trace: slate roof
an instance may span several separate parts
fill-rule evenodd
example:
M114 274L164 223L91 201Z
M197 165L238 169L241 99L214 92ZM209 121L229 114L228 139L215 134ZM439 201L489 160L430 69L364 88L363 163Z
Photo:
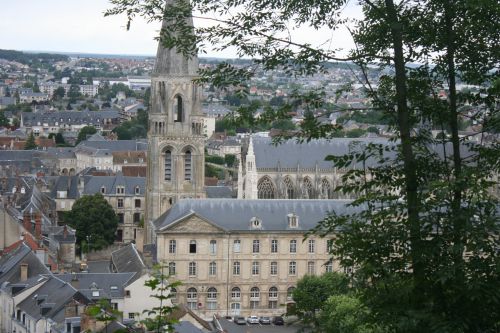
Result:
M136 248L133 243L127 245L116 251L112 252L111 259L113 266L116 271L120 273L127 272L131 272L135 273L133 279L134 281L141 276L144 269L146 269L144 262Z
M143 140L118 140L114 141L112 140L110 141L83 141L78 144L77 148L85 147L89 147L97 149L106 149L112 152L121 151L147 151L147 141Z
M73 285L78 291L89 299L114 298L122 298L125 296L124 292L124 288L132 282L135 273L131 272L125 273L82 273L66 274L54 275L63 281L71 284L73 280ZM92 292L99 291L99 296L93 296Z
M198 200L194 199L181 199L170 209L154 222L157 231L164 229L191 214L195 214L228 231L257 231L250 228L250 220L255 217L261 220L262 226L261 230L265 232L272 231L308 230L314 227L330 212L335 212L339 214L346 213L354 209L347 206L350 200L306 200L302 199L296 200L267 200L263 199L251 200L215 199ZM298 228L288 229L287 214L295 213L299 218Z
M101 189L104 185L106 195L112 194L116 194L116 186L123 186L125 190L125 194L120 194L120 196L124 196L130 195L134 196L136 195L145 196L145 190L146 178L142 177L133 177L123 176L120 172L115 176L97 176L89 177L85 184L83 194L87 194L91 195L97 193L102 193ZM135 189L138 185L139 189L139 194L135 194Z
M66 198L71 199L75 199L79 198L78 184L79 178L78 176L59 176L56 181L51 191L51 197L56 199L58 191L66 191L67 193Z
M120 119L120 115L118 111L113 110L107 111L90 111L87 110L83 111L68 111L46 112L33 113L29 112L22 112L22 124L26 127L38 126L39 121L42 125L46 123L50 126L54 126L57 121L59 127L64 124L73 125L103 125L105 119Z
M54 276L50 276L47 282L46 282L29 296L20 303L18 304L18 308L27 313L28 315L36 320L42 319L41 309L45 308L46 310L43 316L44 317L52 318L54 321L59 322L64 319L64 306L77 295L77 290L69 284Z
M233 198L233 192L231 188L232 187L224 186L206 186L205 189L206 190L207 198Z
M50 274L49 270L31 250L25 243L23 243L13 251L5 255L0 258L0 285L7 281L12 284L20 282L20 278L21 264L23 263L28 265L28 278L34 277L40 274Z
M316 164L322 169L332 169L334 164L330 161L325 161L326 155L342 155L348 153L352 148L354 142L358 142L362 144L374 143L383 144L389 144L389 140L384 138L337 138L330 140L311 140L310 142L298 143L294 140L290 140L278 145L272 145L271 138L253 137L254 152L256 159L256 164L257 168L276 168L279 162L280 168L297 168L298 165L301 168L315 168Z

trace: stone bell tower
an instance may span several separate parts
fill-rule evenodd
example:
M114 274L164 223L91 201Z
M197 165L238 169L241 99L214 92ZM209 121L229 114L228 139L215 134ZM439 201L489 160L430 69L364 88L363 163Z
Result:
M189 58L185 57L174 48L164 48L160 41L158 47L155 66L151 78L151 105L149 113L146 201L145 232L145 242L150 244L153 240L152 226L149 224L170 208L179 198L205 198L204 181L204 145L203 124L201 112L201 88L193 83L193 79L197 78L198 60L196 56ZM165 19L162 24L162 29L168 29L169 22ZM188 21L192 26L192 18Z

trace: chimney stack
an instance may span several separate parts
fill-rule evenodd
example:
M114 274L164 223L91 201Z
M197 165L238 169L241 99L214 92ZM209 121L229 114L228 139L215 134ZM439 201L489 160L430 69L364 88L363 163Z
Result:
M22 263L20 266L20 281L26 281L28 278L28 264L26 263Z
M27 232L31 232L31 217L29 213L24 213L23 220L23 226L26 231Z
M42 227L41 214L39 213L38 212L35 216L35 238L40 239L41 239L42 231Z

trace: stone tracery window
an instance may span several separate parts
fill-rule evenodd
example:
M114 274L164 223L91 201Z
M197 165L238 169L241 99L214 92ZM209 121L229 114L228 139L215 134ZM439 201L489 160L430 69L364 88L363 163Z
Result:
M182 96L178 95L175 97L175 105L174 109L175 115L174 121L177 122L181 122L183 121L184 113L184 108Z
M329 181L325 178L323 178L321 182L321 198L324 199L331 199L331 186Z
M186 150L184 154L184 180L189 181L193 180L192 179L192 154L190 150Z
M303 181L303 198L308 199L313 199L314 197L314 192L312 182L310 178L306 177L305 177Z
M166 150L164 154L164 179L167 181L171 181L172 179L172 154L170 150Z
M294 199L295 197L295 192L293 182L290 177L289 178L288 176L283 179L283 182L285 186L285 198L288 199Z
M270 178L268 177L264 177L259 180L258 185L258 198L261 199L275 199L276 197L276 192L275 187Z

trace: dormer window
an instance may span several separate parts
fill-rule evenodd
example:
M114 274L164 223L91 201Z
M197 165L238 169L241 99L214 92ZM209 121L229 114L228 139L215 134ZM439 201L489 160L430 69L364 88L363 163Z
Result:
M288 223L288 227L294 229L298 228L298 216L294 213L287 215Z
M262 222L259 218L255 217L254 217L250 220L251 228L254 229L261 229L262 227Z
M140 194L140 188L141 187L137 186L135 188L135 192L136 196L138 194Z
M22 188L21 186L21 192L20 190L21 194L25 194L26 192L24 185Z
M105 194L106 193L106 189L103 185L101 188L101 194Z
M116 187L116 194L124 194L124 188L123 186L120 186Z

